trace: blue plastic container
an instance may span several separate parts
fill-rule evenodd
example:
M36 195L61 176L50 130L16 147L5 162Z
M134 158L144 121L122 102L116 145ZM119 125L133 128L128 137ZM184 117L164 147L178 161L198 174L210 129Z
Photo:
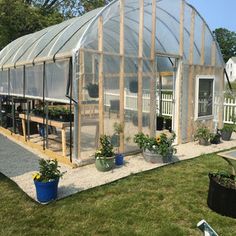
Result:
M44 182L34 181L36 189L37 199L39 202L46 203L56 199L57 198L57 194L58 186L59 179L54 180L49 182Z
M44 127L40 127L39 129L39 133L41 137L44 137L45 135L45 128Z
M120 166L124 164L124 156L121 154L116 154L115 159L115 164L118 166Z

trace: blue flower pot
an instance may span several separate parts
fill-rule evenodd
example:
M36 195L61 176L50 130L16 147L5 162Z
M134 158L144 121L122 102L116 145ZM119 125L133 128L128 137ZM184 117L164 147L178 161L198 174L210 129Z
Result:
M115 159L115 164L118 166L120 166L124 164L124 156L121 154L116 154Z
M57 198L57 194L58 186L59 179L54 180L49 182L41 182L34 180L35 185L36 189L37 199L39 202L46 203L56 199Z
M45 135L45 128L44 127L40 127L39 129L39 133L41 137L44 137Z

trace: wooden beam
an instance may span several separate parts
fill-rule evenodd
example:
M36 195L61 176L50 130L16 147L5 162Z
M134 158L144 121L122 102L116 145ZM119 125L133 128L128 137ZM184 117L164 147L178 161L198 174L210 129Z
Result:
M216 42L214 41L212 42L211 55L211 65L214 66L216 65Z
M205 63L205 30L206 26L204 21L202 24L201 40L201 63L199 64L204 65Z
M139 56L138 63L138 131L141 132L142 130L142 114L143 106L142 101L143 101L142 97L143 95L142 91L143 87L143 80L142 82L143 76L143 41L144 23L144 0L139 0L140 13L139 18L139 43L138 58Z
M193 65L194 61L194 40L195 24L195 16L196 14L194 9L192 9L191 17L191 21L190 36L190 45L189 60L189 64L192 65Z
M181 60L180 59L178 65L179 63L178 72L176 78L176 86L175 97L176 101L175 106L175 117L176 117L174 126L176 130L177 139L177 143L181 143L182 141L182 135L181 131L182 125L182 105L183 93L182 89L184 88L182 87L183 81L183 61ZM179 48L179 54L182 58L184 54L184 20L185 4L185 0L183 0L181 1L180 12L180 23Z
M181 1L180 16L180 29L179 44L179 54L182 58L184 54L184 18L185 4L185 0L183 0Z
M124 107L125 97L124 99L125 80L125 75L124 77L125 71L125 67L124 48L124 0L120 0L120 86L120 123L124 130L125 126ZM119 150L122 154L124 151L124 131L120 134L120 150Z
M103 18L101 15L98 20L98 51L100 52L99 67L99 134L100 136L104 134L104 83L103 66L104 62L103 47Z
M151 52L150 50L151 60L152 76L150 79L150 136L154 137L156 133L156 89L156 57L155 53L156 49L156 0L152 0L152 26L151 45Z
M189 62L189 68L188 87L188 116L187 135L187 140L188 142L192 141L193 124L194 118L194 99L195 101L194 93L194 89L193 89L195 84L194 73L194 65L193 67L194 61L194 42L195 22L195 16L196 14L194 9L192 9L191 18L190 38L190 43Z
M84 52L80 50L79 54L80 58L79 57L80 74L78 81L78 115L78 125L77 129L78 135L78 159L81 159L81 129L82 115L81 111L83 95L82 92L83 92L83 88L84 72L85 68L84 70Z

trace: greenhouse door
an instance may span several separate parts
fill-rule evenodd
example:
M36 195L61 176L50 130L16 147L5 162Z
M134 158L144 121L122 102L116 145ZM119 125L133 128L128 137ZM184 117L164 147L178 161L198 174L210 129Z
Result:
M177 58L173 58L173 56L170 57L161 55L157 55L156 59L157 63L157 75L156 73L157 85L156 96L157 100L156 101L157 103L156 108L157 106L156 114L157 112L156 125L156 130L159 131L164 130L175 131L175 103L174 104L175 98L175 94L176 74L178 61Z

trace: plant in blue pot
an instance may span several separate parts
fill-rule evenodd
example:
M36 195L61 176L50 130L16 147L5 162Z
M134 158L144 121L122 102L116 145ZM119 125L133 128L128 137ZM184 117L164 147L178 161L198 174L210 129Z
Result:
M48 203L56 199L57 199L58 186L59 180L63 175L66 172L62 172L59 170L60 166L58 164L57 160L50 160L40 159L39 162L39 172L35 173L33 177L34 182L36 190L37 200L42 203Z
M124 155L119 151L120 145L120 135L123 134L124 130L124 129L123 125L117 122L116 121L113 125L114 132L112 136L111 135L111 140L112 144L116 149L117 147L117 151L115 157L115 164L118 166L122 166L124 162Z

